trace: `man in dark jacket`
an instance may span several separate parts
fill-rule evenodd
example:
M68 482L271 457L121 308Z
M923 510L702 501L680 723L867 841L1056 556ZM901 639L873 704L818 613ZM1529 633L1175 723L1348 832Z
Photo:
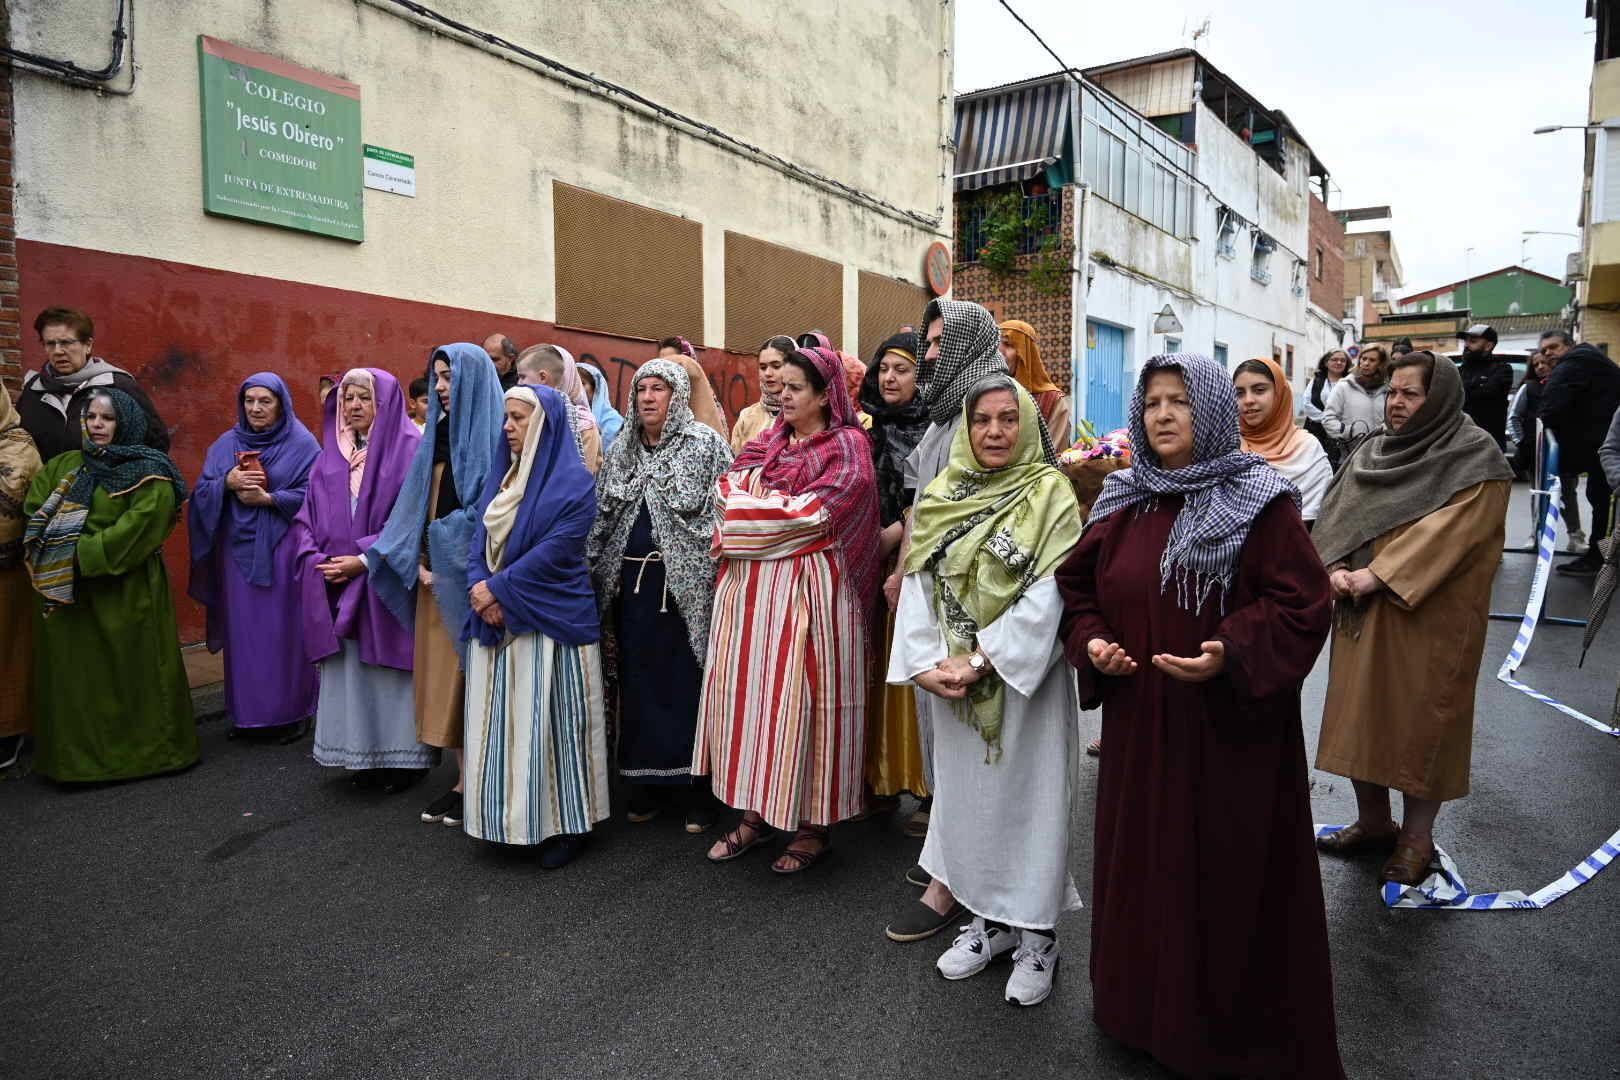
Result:
M16 406L20 423L32 439L45 462L66 451L82 448L82 417L92 390L111 387L127 392L148 416L147 446L167 452L170 444L168 429L145 392L128 372L92 355L94 327L89 315L74 309L55 307L42 311L33 324L47 357L43 368L26 376Z
M1592 517L1588 550L1581 556L1557 567L1560 572L1587 575L1595 574L1603 561L1597 545L1608 533L1611 490L1600 466L1598 454L1620 402L1620 369L1593 345L1584 342L1564 352L1543 388L1540 404L1540 419L1558 441L1560 476L1569 478L1564 494L1566 503L1574 499L1572 479L1584 472L1588 474L1586 490Z
M1508 407L1513 378L1512 370L1509 364L1493 355L1499 336L1493 328L1484 324L1475 324L1458 335L1465 343L1465 351L1461 361L1461 372L1465 391L1464 411L1505 450Z

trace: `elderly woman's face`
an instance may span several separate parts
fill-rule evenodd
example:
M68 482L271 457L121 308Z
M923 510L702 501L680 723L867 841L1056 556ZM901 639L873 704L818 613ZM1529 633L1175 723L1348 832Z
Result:
M668 417L673 391L665 380L656 376L647 376L638 381L636 393L636 406L641 424L647 431L655 433L661 431Z
M917 393L917 364L905 356L895 352L888 352L881 358L879 366L879 390L885 403L891 405L902 405L911 401Z
M341 401L344 424L352 430L363 433L369 432L375 418L376 406L370 387L360 383L348 383L343 386Z
M1018 440L1020 427L1019 404L1013 391L1009 389L997 389L981 395L972 407L969 419L970 445L981 468L990 469L1005 467L1011 460Z
M1185 381L1178 370L1157 370L1151 375L1145 389L1143 403L1143 422L1150 446L1165 469L1178 469L1192 464L1194 444L1193 411Z
M117 416L111 401L104 397L95 396L88 402L84 415L85 428L91 442L97 446L107 446L112 442L117 428Z
M279 399L271 390L261 387L249 387L243 394L243 407L249 428L253 431L262 433L271 429L280 417L281 412Z
M510 398L505 404L505 421L503 428L510 451L514 457L520 455L525 444L531 421L536 410L533 405L525 401Z

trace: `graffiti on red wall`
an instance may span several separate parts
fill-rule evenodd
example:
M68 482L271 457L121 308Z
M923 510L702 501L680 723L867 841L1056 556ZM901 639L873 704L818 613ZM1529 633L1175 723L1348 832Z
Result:
M282 375L294 392L294 408L311 430L318 430L317 396L319 376L357 366L380 367L406 383L425 373L431 349L453 341L482 342L490 333L504 333L521 347L541 342L555 343L603 371L617 407L624 409L635 369L657 351L652 342L559 327L552 323L247 275L146 258L19 240L20 300L25 327L43 308L59 304L87 311L96 323L95 353L132 372L148 390L170 428L175 459L188 479L196 479L208 446L235 420L235 395L244 378L266 369ZM730 419L758 395L755 358L711 349L698 357ZM164 548L184 640L203 638L203 611L184 594L189 567L185 529L179 528ZM24 369L37 369L44 360L36 336L24 330Z

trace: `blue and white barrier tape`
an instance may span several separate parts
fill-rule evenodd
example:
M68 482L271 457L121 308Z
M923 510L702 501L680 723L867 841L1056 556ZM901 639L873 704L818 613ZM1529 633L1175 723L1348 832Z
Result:
M1555 476L1550 479L1550 488L1538 539L1537 560L1532 585L1518 634L1495 677L1504 684L1597 730L1620 738L1620 728L1612 727L1527 685L1515 677L1534 636L1543 607L1546 589L1555 550L1558 526L1561 522L1562 493L1560 480Z
M1530 894L1517 890L1470 894L1453 859L1437 845L1426 877L1416 885L1384 884L1381 895L1388 908L1446 910L1542 909L1590 880L1620 855L1620 830L1615 831L1600 847L1555 881ZM1536 570L1519 632L1496 676L1499 681L1601 732L1620 738L1620 728L1611 727L1519 681L1515 676L1534 637L1543 605L1561 518L1561 484L1556 475L1551 476L1547 502L1538 539ZM1345 826L1317 825L1315 834L1319 837L1339 831Z
M1540 909L1547 906L1586 882L1607 867L1620 852L1620 830L1616 830L1599 848L1554 882L1530 894L1517 890L1470 894L1453 859L1438 846L1428 874L1418 885L1406 886L1387 882L1382 889L1383 900L1389 908L1456 910ZM1339 831L1344 826L1320 824L1315 831L1318 837Z

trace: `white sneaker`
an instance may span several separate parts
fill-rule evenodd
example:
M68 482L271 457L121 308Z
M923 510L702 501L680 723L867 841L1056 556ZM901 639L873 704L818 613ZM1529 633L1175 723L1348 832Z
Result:
M1057 941L1029 931L1019 931L1020 943L1013 956L1014 967L1006 985L1005 996L1008 1003L1021 1006L1034 1006L1045 1000L1051 993L1060 959Z
M1582 530L1569 530L1567 536L1566 551L1575 552L1581 552L1585 550L1587 546L1586 536Z
M987 927L984 918L975 917L970 924L960 927L960 932L948 950L937 961L938 972L949 981L965 979L981 972L996 958L1012 950L1016 943L1017 933L997 927Z

